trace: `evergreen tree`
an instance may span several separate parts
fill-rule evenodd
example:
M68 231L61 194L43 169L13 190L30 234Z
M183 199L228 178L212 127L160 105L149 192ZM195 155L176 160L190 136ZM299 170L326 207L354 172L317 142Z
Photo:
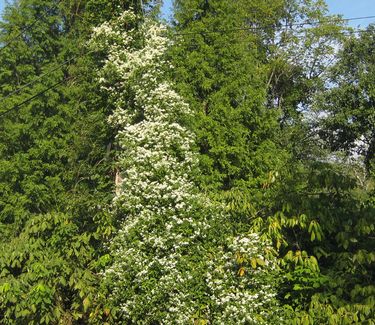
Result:
M181 91L195 112L193 122L201 154L202 185L211 189L228 190L238 187L254 189L260 187L267 177L268 173L277 169L282 159L282 155L274 140L278 129L277 117L278 113L266 108L266 67L262 62L264 58L263 48L258 44L262 42L262 34L267 34L267 30L255 31L265 25L274 23L275 16L273 10L277 11L280 4L277 0L269 6L269 2L261 1L255 4L251 1L192 1L175 1L175 48L172 54L175 68L174 78L178 81Z
M97 282L92 271L100 232L96 232L104 213L100 207L111 199L112 178L106 145L110 142L110 132L106 131L105 111L96 112L93 105L90 110L85 106L99 100L96 92L87 92L95 88L94 83L88 88L89 71L88 60L82 59L73 69L73 62L82 54L85 35L78 14L85 10L77 3L63 3L56 1L22 1L6 8L1 37L5 46L1 51L1 84L2 106L0 122L0 193L0 228L2 249L0 255L1 272L0 277L0 319L3 324L26 323L37 324L62 322L66 324L88 318L93 302L97 296L95 289ZM16 109L11 108L34 96L35 98ZM79 71L86 82L73 80ZM104 311L100 310L94 315L99 319ZM51 87L61 81L59 87Z

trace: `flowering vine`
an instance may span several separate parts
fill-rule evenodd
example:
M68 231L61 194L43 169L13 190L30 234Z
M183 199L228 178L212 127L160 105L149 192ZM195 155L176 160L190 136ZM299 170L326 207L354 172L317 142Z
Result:
M195 139L185 123L192 113L188 105L174 89L165 72L171 68L166 59L166 51L169 45L165 27L148 19L141 23L137 16L127 11L114 20L95 28L92 44L107 53L100 75L100 81L115 108L109 121L117 131L117 139L119 146L118 166L122 181L114 199L114 212L121 222L120 228L109 245L113 263L104 271L104 278L111 290L110 301L119 308L123 323L162 324L265 324L279 322L272 278L276 265L269 245L261 242L256 234L235 234L228 226L229 219L221 205L211 201L202 194L194 182L194 176L198 171L198 155L194 148Z

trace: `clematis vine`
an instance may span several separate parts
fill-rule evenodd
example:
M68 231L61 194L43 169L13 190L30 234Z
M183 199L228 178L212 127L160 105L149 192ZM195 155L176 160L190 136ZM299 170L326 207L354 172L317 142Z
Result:
M117 132L117 140L119 148L117 165L122 179L113 201L113 212L121 225L109 245L112 261L103 274L111 293L108 299L119 309L121 321L125 324L137 323L150 324L275 324L280 322L272 277L276 271L275 259L268 244L260 241L256 234L235 234L228 226L229 219L223 206L205 196L196 184L194 176L199 172L198 163L199 156L195 149L195 137L186 125L193 111L176 91L168 77L168 71L172 68L166 58L166 52L170 44L165 26L146 18L142 20L128 10L112 21L95 28L91 45L107 55L99 76L102 87L109 97L114 109L109 121Z

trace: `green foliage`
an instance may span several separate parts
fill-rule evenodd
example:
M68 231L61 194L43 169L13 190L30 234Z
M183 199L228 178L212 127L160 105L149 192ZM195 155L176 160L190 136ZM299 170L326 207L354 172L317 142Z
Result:
M175 23L176 37L176 44L171 53L175 70L174 79L178 82L178 86L195 112L192 126L197 136L197 141L201 154L202 186L212 189L227 190L237 186L256 187L260 184L258 179L277 167L280 150L274 142L274 137L278 130L277 112L266 109L264 104L266 93L266 71L257 47L260 35L236 29L244 27L248 21L254 21L255 25L263 23L261 19L263 10L268 23L273 20L266 14L272 11L263 0L256 4L249 1L230 2L216 1L176 1ZM271 8L279 6L277 1Z
M93 248L91 243L94 239L90 233L80 231L79 226L71 216L59 213L32 216L26 223L23 231L11 241L3 244L3 252L0 258L1 263L0 288L2 294L0 300L0 309L4 311L2 322L6 324L14 324L21 322L31 324L49 324L61 319L68 323L82 318L86 308L82 303L82 299L91 300L95 299L93 289L96 279L92 271L92 266Z
M1 244L0 261L1 267L0 286L3 293L0 299L0 322L7 324L39 324L87 322L89 318L100 320L106 316L101 305L94 303L100 296L97 290L99 286L95 271L95 261L102 249L100 242L111 233L110 219L105 209L111 198L112 185L111 160L111 134L106 122L107 111L95 108L102 100L92 79L93 61L86 56L69 66L61 64L82 50L80 42L84 43L85 31L74 12L83 8L51 1L24 1L19 5L9 6L5 12L1 35L2 42L13 41L1 51L0 64L1 93L3 97L33 80L38 80L2 101L2 112L45 89L65 77L80 77L79 82L71 80L0 117L0 226ZM22 30L22 37L14 38ZM32 28L24 28L32 24Z
M207 324L208 320L225 314L225 308L238 307L247 300L232 301L225 307L219 307L206 296L206 280L211 276L239 290L251 282L257 272L263 282L271 282L278 291L277 298L284 308L283 317L290 324L374 324L375 203L374 158L374 25L359 35L342 35L342 30L349 31L338 17L328 17L325 2L320 0L232 1L176 0L171 32L174 44L167 55L174 67L159 81L174 80L174 86L194 111L188 119L179 114L174 117L193 131L197 140L191 147L199 151L199 168L194 170L194 182L222 211L215 211L222 216L200 251L196 246L186 251L178 270L182 274L193 274L193 280L187 280L185 290L202 303L189 314L196 324ZM108 210L113 197L119 145L108 119L116 107L112 97L102 90L96 77L106 55L105 51L89 52L86 46L92 27L116 17L129 7L142 18L136 22L140 31L147 16L157 18L160 1L141 1L91 0L79 1L23 0L7 7L0 23L0 43L7 44L0 52L0 114L66 77L65 82L0 118L0 324L45 324L120 323L118 307L107 301L112 289L98 274L114 262L104 246L122 223ZM170 295L172 284L162 287L152 277L133 292L127 286L122 295L129 300L139 297L138 318L145 321L150 306L159 307L154 320L168 317L159 302ZM249 243L252 254L241 253L241 247L233 248L233 242L255 232L261 235ZM264 273L267 255L273 262L273 250L266 245L270 240L278 253L277 273ZM122 247L134 247L143 243L144 238L136 228ZM149 225L147 236L165 231L165 219L155 218L157 226ZM208 207L191 203L197 220L211 214ZM150 304L141 291L160 290ZM269 319L257 310L246 315L258 317L256 324ZM169 152L182 159L184 150L174 145ZM154 175L160 181L174 168L163 169ZM191 234L191 224L183 224L178 230L187 235ZM131 267L140 262L129 254L126 260ZM120 280L132 282L132 273L128 270ZM36 78L41 78L17 93L11 93ZM112 74L110 87L121 88ZM158 252L146 249L149 259L155 258ZM298 25L307 20L320 23L315 25ZM135 39L139 47L144 46L144 38ZM269 302L271 310L277 303L274 296ZM70 58L70 64L58 66Z
M279 1L265 7L262 2L252 3L242 2L233 4L218 2L176 1L175 27L180 33L173 55L177 72L175 78L181 82L180 88L196 111L193 127L198 136L198 143L201 153L202 185L211 189L225 190L214 196L225 202L230 213L231 229L235 232L249 228L263 233L263 239L270 238L280 252L280 267L286 272L280 290L280 299L287 305L293 306L290 318L298 322L297 312L301 311L301 321L322 322L342 314L360 313L361 307L356 311L354 306L372 306L367 297L359 304L354 303L353 296L336 295L337 287L343 286L348 293L356 286L367 288L373 277L364 277L362 273L371 274L370 269L349 268L351 259L357 260L355 249L349 252L351 245L360 246L365 243L362 231L371 231L373 204L369 190L361 190L361 183L372 183L363 178L360 165L349 164L350 168L331 160L329 153L322 151L311 109L315 95L321 91L327 81L326 64L334 58L335 51L341 39L342 23L340 19L325 17L326 7L322 1ZM266 25L263 32L234 30L245 24L242 19L250 21L256 26ZM360 260L371 260L370 243L363 249L358 247ZM319 21L319 25L306 27L297 24L304 20ZM363 229L355 234L348 234L345 229ZM328 126L322 126L321 133L331 134ZM366 312L360 316L369 321L372 316ZM242 101L235 101L242 92L250 97L244 96ZM268 111L263 110L266 95ZM331 300L323 300L326 295L334 296ZM373 111L368 106L365 115ZM360 60L361 55L350 60ZM321 311L314 314L314 307ZM282 25L289 27L279 31ZM311 314L303 314L307 309ZM305 115L301 109L308 110Z
M280 196L284 203L284 213L278 213L266 222L269 226L267 235L274 239L283 257L281 264L286 272L283 294L286 302L301 311L305 309L311 319L311 323L317 322L337 324L330 317L334 319L344 314L352 320L345 323L355 323L356 316L368 321L374 318L370 311L373 307L373 300L371 294L374 278L371 270L373 263L373 254L370 249L374 244L373 239L374 205L368 192L361 188L344 165L329 163L315 162L309 169L303 168L290 174L291 180L285 179ZM304 214L297 218L289 216L299 215L302 210ZM287 194L288 189L295 189Z

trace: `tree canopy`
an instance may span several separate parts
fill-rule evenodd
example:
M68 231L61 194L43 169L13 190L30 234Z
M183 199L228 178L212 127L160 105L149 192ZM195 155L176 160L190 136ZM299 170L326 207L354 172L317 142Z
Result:
M375 202L374 24L360 31L347 27L341 17L329 15L324 0L229 1L211 0L174 0L173 18L169 23L160 18L161 1L99 0L67 1L41 0L16 0L5 8L0 29L0 324L374 324Z

